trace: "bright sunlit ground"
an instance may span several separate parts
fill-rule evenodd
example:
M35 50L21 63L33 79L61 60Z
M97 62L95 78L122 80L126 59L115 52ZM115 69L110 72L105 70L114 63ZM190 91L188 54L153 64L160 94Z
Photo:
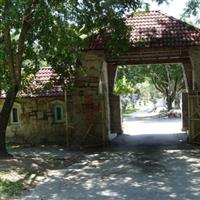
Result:
M145 115L145 113L137 113L130 115L131 116L125 118L123 122L123 130L125 134L132 135L152 134L160 134L181 133L182 123L181 118L175 118L171 119L165 118L159 118L155 117L155 118L149 115Z
M167 134L182 133L181 129L182 127L182 123L181 118L169 118L159 117L157 112L150 112L150 109L146 108L144 108L123 118L123 131L125 134L132 135L152 134Z

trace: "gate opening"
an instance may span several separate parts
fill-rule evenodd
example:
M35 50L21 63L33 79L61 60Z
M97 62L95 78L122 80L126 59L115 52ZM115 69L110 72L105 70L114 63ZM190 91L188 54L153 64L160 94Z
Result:
M184 109L182 103L183 102L182 95L186 90L186 86L184 76L182 64L163 64L141 65L118 66L114 87L114 94L120 96L120 105L122 124L122 128L123 134L129 137L129 142L131 142L130 135L135 142L144 143L146 142L150 144L157 143L172 144L178 142L185 142L187 139L187 135L184 131L183 118Z

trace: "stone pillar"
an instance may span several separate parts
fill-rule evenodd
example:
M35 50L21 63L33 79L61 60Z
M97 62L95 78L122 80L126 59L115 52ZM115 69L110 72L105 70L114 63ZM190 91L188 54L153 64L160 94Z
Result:
M183 62L183 71L185 82L187 92L191 91L193 88L193 74L192 65L189 59L187 62Z
M107 113L106 111L107 109L105 101L106 101L105 84L105 80L102 78L103 70L102 70L105 64L103 52L88 52L83 62L84 75L79 77L76 81L75 86L73 90L68 99L68 116L69 126L68 130L69 134L69 144L72 146L101 146L105 145L108 141L108 126Z
M182 94L182 131L186 131L189 129L189 125L188 110L188 94L189 93L185 92L183 93Z
M183 62L183 71L185 83L186 89L186 93L185 91L182 95L182 129L183 131L187 131L189 128L188 107L188 94L193 88L193 78L192 65L190 61L190 60Z
M190 57L192 66L193 78L193 91L190 92L189 97L188 103L189 105L189 141L193 143L200 143L200 100L200 48L198 47L194 47L190 49Z
M121 115L120 100L120 96L114 95L113 93L113 89L116 75L117 65L112 63L108 64L108 77L109 89L109 93L110 111L110 125L111 133L116 133L120 134L124 131L122 131L121 120Z
M200 48L192 48L189 53L190 53L190 57L192 66L193 80L193 90L198 91L200 91Z

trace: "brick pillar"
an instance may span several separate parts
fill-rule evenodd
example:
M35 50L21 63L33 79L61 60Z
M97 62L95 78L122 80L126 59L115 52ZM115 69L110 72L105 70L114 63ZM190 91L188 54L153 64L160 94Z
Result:
M108 64L108 75L109 93L110 111L110 125L111 133L116 133L120 134L124 131L122 131L121 120L121 115L120 100L120 96L114 95L113 93L113 89L116 75L117 65L116 65L112 63Z
M90 146L105 145L108 141L108 122L105 115L107 113L105 103L105 99L102 94L106 93L102 91L102 77L104 62L103 52L89 52L83 62L83 68L85 71L85 75L79 77L75 84L74 88L68 99L68 104L69 128L68 127L69 135L69 144L72 146Z
M189 59L188 61L183 63L183 72L185 81L186 89L187 92L184 92L182 95L182 129L183 131L187 131L189 128L189 123L188 119L189 121L188 114L188 92L192 91L193 87L193 78L192 65Z
M193 78L193 90L198 91L200 91L200 48L194 48L190 50L190 57L192 66Z
M193 88L193 76L192 65L189 59L188 61L183 63L183 71L185 82L187 92L191 91Z
M189 125L188 110L188 93L184 92L183 94L182 92L182 131L186 131L189 130Z
M200 102L200 95L199 97L200 91L200 48L198 47L194 47L190 49L190 58L192 66L193 78L193 91L190 92L189 97L188 103L189 105L189 141L191 142L200 143Z

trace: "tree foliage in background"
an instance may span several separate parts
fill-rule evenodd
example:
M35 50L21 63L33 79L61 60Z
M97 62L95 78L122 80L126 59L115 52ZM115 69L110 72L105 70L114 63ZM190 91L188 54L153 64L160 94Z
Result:
M133 88L138 82L140 83L144 81L145 79L145 77L143 71L144 71L143 66L138 67L134 66L119 66L117 72L117 76L116 83L114 89L115 94L120 95L127 95L133 92L134 90L134 88Z
M178 93L180 93L185 87L184 79L183 77L182 66L179 64L169 64L163 65L165 64L161 64L159 65L152 65L148 66L148 71L149 71L147 75L150 79L157 90L165 97L166 101L166 106L168 111L172 109L172 104L174 101Z
M145 65L127 66L121 67L119 68L117 77L116 84L122 91L118 92L118 95L124 95L128 95L134 92L139 93L144 95L145 92L148 92L151 97L152 100L154 100L152 91L146 91L147 86L144 92L142 88L144 86L140 85L136 85L139 83L142 83L146 81L152 83L158 92L161 93L166 100L166 106L168 111L172 109L172 104L174 101L176 97L182 90L185 86L184 81L182 69L182 66L179 64L160 64L156 65ZM124 84L122 80L126 80L126 84ZM123 87L118 86L122 83L123 83ZM123 94L123 89L126 91L125 94ZM132 86L132 90L131 91L130 86ZM157 96L156 93L154 96ZM130 93L127 92L130 91Z
M186 6L183 13L182 17L188 19L186 18L190 18L191 16L195 17L197 25L198 24L200 23L200 0L188 0L186 4Z
M116 95L120 95L125 96L133 92L133 86L129 80L128 82L128 80L124 75L122 78L118 80L114 86L114 92Z

